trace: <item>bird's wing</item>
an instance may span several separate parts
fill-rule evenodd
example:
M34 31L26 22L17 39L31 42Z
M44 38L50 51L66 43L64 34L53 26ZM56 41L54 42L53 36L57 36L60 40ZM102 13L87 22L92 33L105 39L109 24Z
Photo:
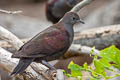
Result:
M29 41L22 46L12 57L19 57L17 58L24 57L42 57L54 54L55 53L58 51L59 51L65 48L65 46L66 46L68 45L69 47L69 41L68 36L65 31L62 31L56 28L52 27L51 27L47 29L38 34Z

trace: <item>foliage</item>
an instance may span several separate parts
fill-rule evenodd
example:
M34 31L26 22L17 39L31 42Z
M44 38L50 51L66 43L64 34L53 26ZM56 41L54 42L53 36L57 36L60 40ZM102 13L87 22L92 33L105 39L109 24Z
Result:
M83 70L84 72L88 72L90 74L86 76L89 78L87 79L92 80L100 80L101 78L105 80L107 80L115 77L120 76L120 73L117 72L116 69L120 70L120 50L113 45L100 51L100 53L98 55L94 53L94 48L96 47L93 47L92 51L91 49L91 53L90 55L94 54L93 59L94 68L93 68L87 65L89 64L85 63L84 64L83 66L80 66L76 64L75 64L72 60L68 66L68 70L69 69L71 70L71 74L67 74L64 70L66 76L69 77L74 77L78 79L78 80L82 80L83 75L82 74ZM114 72L114 76L108 76L106 72L106 71L113 72Z

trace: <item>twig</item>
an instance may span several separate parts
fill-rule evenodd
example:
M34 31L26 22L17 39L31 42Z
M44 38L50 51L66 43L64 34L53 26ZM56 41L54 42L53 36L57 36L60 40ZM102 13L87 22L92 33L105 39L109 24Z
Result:
M95 0L83 0L83 1L79 3L75 6L72 8L71 12L78 12L80 9L89 4L93 1Z
M15 14L22 13L22 11L18 10L20 11L9 11L1 9L0 8L0 12L8 14Z

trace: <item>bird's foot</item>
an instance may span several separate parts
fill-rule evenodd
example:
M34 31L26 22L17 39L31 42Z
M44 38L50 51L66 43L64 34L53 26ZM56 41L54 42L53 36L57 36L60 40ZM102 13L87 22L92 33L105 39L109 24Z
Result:
M42 60L42 64L43 64L49 68L50 69L46 70L45 74L46 72L49 77L50 78L54 79L52 78L56 77L57 69L53 66L44 60Z
M42 60L42 64L46 66L51 70L56 70L56 68L47 62L48 61Z

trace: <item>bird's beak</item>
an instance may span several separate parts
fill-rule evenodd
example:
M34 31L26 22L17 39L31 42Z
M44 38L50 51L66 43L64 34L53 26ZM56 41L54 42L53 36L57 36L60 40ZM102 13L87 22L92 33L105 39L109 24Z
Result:
M80 19L77 21L83 24L84 24L86 23L82 20Z

